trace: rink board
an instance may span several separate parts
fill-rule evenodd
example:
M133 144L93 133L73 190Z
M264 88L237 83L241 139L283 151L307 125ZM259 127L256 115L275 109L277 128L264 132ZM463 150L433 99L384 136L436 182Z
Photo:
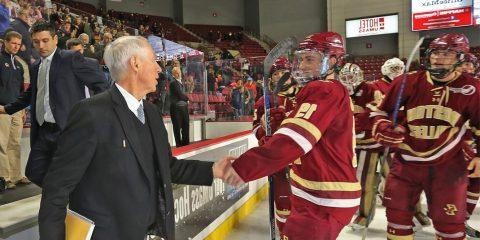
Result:
M252 211L258 202L265 198L267 191L265 178L244 185L238 188L234 188L216 179L211 186L198 186L174 185L173 189L176 230L177 239L221 239L229 232L232 227ZM0 206L0 240L38 240L37 216L40 200L40 195L30 198ZM173 150L173 154L180 159L193 159L205 161L216 161L227 155L236 156L257 145L257 141L249 130L215 139L205 141Z

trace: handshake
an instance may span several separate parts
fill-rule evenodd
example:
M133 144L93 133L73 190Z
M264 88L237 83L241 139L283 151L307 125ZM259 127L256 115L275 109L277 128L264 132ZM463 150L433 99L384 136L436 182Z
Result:
M216 162L214 164L212 168L214 178L218 178L223 180L226 183L232 186L237 187L242 184L245 183L233 168L232 165L233 161L237 158L231 156L227 156Z

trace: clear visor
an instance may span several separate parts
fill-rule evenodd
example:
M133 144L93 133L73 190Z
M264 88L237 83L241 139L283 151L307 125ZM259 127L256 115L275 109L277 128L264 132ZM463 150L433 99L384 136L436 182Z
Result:
M328 71L328 60L322 52L310 50L302 50L300 51L296 51L294 56L294 60L292 70L292 75L294 79L301 83L307 82L313 80L323 78Z
M457 64L460 59L458 59L458 54L456 51L450 50L434 50L430 53L429 57L430 65L432 69L441 69L439 68L446 69L451 69L456 64Z

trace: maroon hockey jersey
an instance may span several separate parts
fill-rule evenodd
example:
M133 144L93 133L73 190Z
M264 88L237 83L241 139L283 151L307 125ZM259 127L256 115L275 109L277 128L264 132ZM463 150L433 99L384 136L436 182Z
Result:
M429 72L421 71L409 73L407 77L405 88L402 95L401 104L405 109L405 126L408 131L405 135L405 140L399 147L397 152L400 158L404 161L416 164L433 164L450 159L461 150L462 142L468 127L466 123L469 119L474 138L480 138L480 83L464 73L454 80L442 86L436 86L430 77ZM391 117L401 85L402 77L398 77L392 83L391 87L379 109L376 123Z
M347 89L337 81L311 81L296 96L296 107L282 123L280 127L265 145L253 148L242 155L233 163L233 167L244 181L249 181L269 175L283 168L293 162L290 173L292 189L292 194L304 199L314 204L335 208L350 208L359 206L361 189L356 177L356 159L354 154L355 140L353 125L353 107Z
M356 126L360 131L356 133L357 141L357 149L362 149L379 150L383 147L375 141L372 136L371 131L373 127L374 122L372 118L370 118L370 113L377 110L390 86L390 83L383 79L376 80L372 82L364 82L359 86L357 90L352 97L352 100L354 104L354 115L357 119L357 123L362 124L362 126Z

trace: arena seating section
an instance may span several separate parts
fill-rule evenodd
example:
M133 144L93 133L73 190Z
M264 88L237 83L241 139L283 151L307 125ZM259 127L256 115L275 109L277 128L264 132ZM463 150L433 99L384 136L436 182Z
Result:
M227 101L225 96L220 96L208 94L208 111L215 111L215 118L218 119L226 118L232 114L233 110L230 105ZM195 114L205 107L204 105L205 101L205 94L191 93L186 95L190 98L189 111L190 114Z
M252 40L247 36L243 32L243 28L239 26L202 25L194 24L186 24L185 27L196 34L208 41L209 41L217 47L221 49L237 50L241 52L242 57L249 57L266 56L266 52L260 45L260 44ZM222 35L230 33L242 34L241 42L233 44L232 45L232 41L216 41L218 38L218 30ZM212 31L212 33L209 37L209 31Z
M354 62L364 71L364 78L367 80L374 80L379 78L382 76L381 71L381 67L384 63L387 60L393 56L359 56L354 58Z

